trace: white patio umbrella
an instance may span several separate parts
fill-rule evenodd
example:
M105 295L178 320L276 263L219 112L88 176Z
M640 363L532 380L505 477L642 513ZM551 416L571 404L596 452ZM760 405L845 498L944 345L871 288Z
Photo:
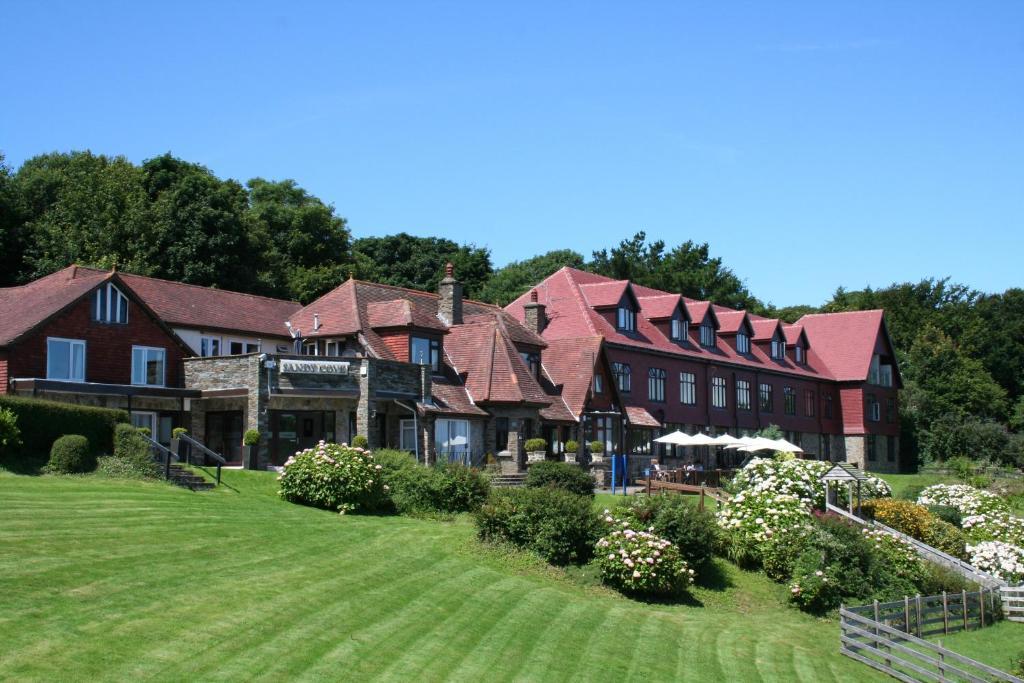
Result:
M778 444L773 440L762 437L747 437L748 443L740 447L739 450L743 452L754 452L768 450L778 450Z
M803 453L803 449L785 439L779 438L781 439L772 440L775 445L775 450L780 451L799 453Z
M738 450L755 445L754 444L754 437L750 437L744 436L736 439L735 442L729 445L725 446L726 449L733 450L733 449Z
M691 436L689 445L696 446L709 446L718 445L716 439L707 434L702 433L698 433Z
M691 441L692 437L677 429L676 431L654 439L655 442L671 445L680 446L689 446L694 445Z
M732 436L728 434L723 434L714 438L715 444L727 447L735 445L743 445L741 439Z

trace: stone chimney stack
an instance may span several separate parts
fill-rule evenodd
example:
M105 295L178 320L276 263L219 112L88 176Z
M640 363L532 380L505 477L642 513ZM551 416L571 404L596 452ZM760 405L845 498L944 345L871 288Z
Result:
M445 267L445 277L441 280L438 291L440 296L438 312L438 317L447 325L457 325L463 323L463 295L461 283L454 278L454 265L449 261Z
M535 289L530 291L530 301L524 305L525 319L525 326L530 330L540 335L546 326L547 321L545 304L539 303L537 290Z

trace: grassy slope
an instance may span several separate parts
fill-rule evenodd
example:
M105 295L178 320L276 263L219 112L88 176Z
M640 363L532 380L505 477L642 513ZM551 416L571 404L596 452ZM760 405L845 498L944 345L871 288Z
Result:
M272 474L225 471L226 487L210 493L193 493L156 483L106 481L91 477L24 477L0 473L0 679L70 680L181 679L290 679L549 680L621 680L625 679L830 681L880 680L873 672L837 654L837 624L816 620L783 606L784 587L722 564L724 589L698 589L689 605L646 605L630 601L599 587L585 569L561 573L520 555L507 556L478 546L467 518L448 523L400 518L344 517L277 501Z
M1004 671L1011 671L1017 660L1024 658L1024 624L1004 621L993 626L930 639L953 651Z

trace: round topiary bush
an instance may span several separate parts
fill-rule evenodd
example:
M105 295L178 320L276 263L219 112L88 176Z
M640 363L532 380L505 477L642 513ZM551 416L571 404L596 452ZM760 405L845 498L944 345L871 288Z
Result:
M600 441L595 440L588 443L591 453L596 454L602 454L605 449L604 443Z
M569 440L565 442L564 449L566 453L576 454L579 449L579 445L577 441L573 440Z
M368 448L368 440L366 436L362 435L357 435L353 437L351 446L354 448L359 448L364 449Z
M533 452L546 451L547 443L543 438L532 438L525 441L524 446L524 450L527 452Z
M64 474L89 472L96 468L96 457L91 451L89 443L85 436L77 435L65 435L56 440L51 449L47 470L53 473L60 473Z
M258 446L261 440L261 435L259 431L255 429L248 429L243 436L243 445L248 446Z
M594 478L578 466L570 463L550 461L536 463L530 466L525 481L525 486L533 488L549 487L565 490L579 495L594 496Z

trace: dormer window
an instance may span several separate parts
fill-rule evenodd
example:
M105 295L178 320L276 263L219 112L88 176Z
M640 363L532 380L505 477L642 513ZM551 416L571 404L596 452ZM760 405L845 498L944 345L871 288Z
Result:
M636 330L636 312L630 307L620 305L617 310L617 330L625 332L631 332Z
M750 337L742 328L737 334L736 348L738 353L741 354L746 355L750 353L750 346L751 342Z
M627 393L631 391L631 367L627 364L616 362L612 364L612 371L617 387L620 392Z
M107 283L95 291L93 306L93 319L98 322L107 323L118 323L123 324L128 322L128 299L113 283Z
M786 345L785 340L777 336L772 339L771 346L771 355L772 359L779 360L785 359L786 351Z
M716 346L716 335L714 327L710 320L706 319L700 324L700 342L703 347L712 348Z
M520 352L521 357L529 369L530 373L533 377L538 378L540 373L540 354L533 352Z
M432 339L421 337L410 337L410 362L422 365L429 365L433 372L440 372L440 340Z
M682 341L687 338L689 331L689 324L687 320L680 318L673 318L671 321L671 341Z
M797 344L794 348L795 359L797 364L805 364L805 356L804 349L801 345Z

